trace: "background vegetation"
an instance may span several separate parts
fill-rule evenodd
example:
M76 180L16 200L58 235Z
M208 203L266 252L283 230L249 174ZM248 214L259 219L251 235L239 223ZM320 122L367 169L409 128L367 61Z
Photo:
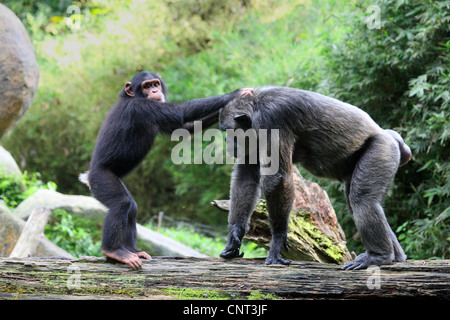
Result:
M34 103L18 124L1 142L28 172L39 172L42 181L55 181L59 192L88 194L88 190L77 182L78 173L87 170L97 133L103 119L124 83L140 70L148 70L160 73L168 84L170 100L177 101L226 93L240 87L255 87L268 84L291 86L323 93L356 105L367 111L381 126L399 131L413 151L413 161L400 169L385 205L387 216L410 258L448 258L450 213L449 117L450 83L450 1L416 0L343 1L253 0L177 0L158 2L132 0L28 1L5 0L5 4L17 14L29 31L40 65L40 84ZM149 222L160 210L170 217L213 226L225 233L226 215L208 206L211 200L228 198L231 165L174 165L170 159L171 148L177 143L159 135L153 149L139 168L125 180L140 207L140 222ZM348 239L350 249L359 252L362 248L353 223L346 210L341 186L335 182L317 179L302 171L307 178L317 181L329 194ZM369 29L367 19L373 12L367 9L372 5L380 7L380 29ZM69 4L81 8L79 16L66 11ZM80 20L80 29L74 30L67 27Z

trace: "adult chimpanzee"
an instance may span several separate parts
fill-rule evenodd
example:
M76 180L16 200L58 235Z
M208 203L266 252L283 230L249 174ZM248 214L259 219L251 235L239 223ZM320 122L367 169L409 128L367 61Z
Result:
M242 256L239 252L241 241L248 227L248 222L259 197L260 179L266 199L272 234L271 246L266 264L289 264L291 261L281 258L281 250L285 243L288 230L288 220L294 197L294 189L292 173L293 163L299 163L314 175L337 179L344 182L348 209L352 215L366 250L354 260L345 264L343 269L361 269L369 266L404 261L406 257L396 237L388 224L382 206L382 202L399 166L406 164L410 160L411 151L397 132L381 129L370 117L367 113L354 106L317 93L291 88L270 86L255 89L253 97L238 97L220 111L220 126L222 130L240 128L245 129L279 129L279 169L277 173L269 175L263 175L259 164L237 164L233 172L230 195L229 232L227 245L219 256L226 258Z
M118 101L112 108L103 123L98 135L96 146L92 156L89 173L80 176L80 180L88 184L95 198L105 205L109 210L104 222L102 238L102 251L105 256L125 263L136 268L143 264L139 258L152 259L146 252L136 250L136 221L137 205L121 179L135 168L143 159L149 151L158 132L169 134L174 130L180 128L192 129L189 121L207 119L206 127L218 120L217 111L240 94L251 94L252 89L239 89L225 95L189 101L177 104L166 102L167 88L162 78L152 72L143 71L134 76L131 81L126 83L124 89L120 92Z

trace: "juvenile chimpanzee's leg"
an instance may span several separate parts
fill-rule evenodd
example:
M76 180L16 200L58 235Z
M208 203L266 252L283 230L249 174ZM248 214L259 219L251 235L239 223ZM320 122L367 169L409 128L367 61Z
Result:
M226 258L242 257L244 253L239 253L242 239L248 228L249 221L252 213L258 202L260 194L260 168L258 164L236 164L232 177L230 196L230 210L228 219L229 225L229 233L226 247L220 254L221 257Z
M107 215L104 220L102 239L102 251L105 256L125 263L136 268L142 265L138 255L134 253L135 249L135 236L132 234L135 229L135 218L137 207L123 183L114 173L107 169L96 167L91 167L89 174L89 179L92 192L95 198L105 205L109 209Z
M124 183L120 181L124 189L127 194L131 206L128 212L128 219L126 231L126 235L124 240L124 244L125 248L132 252L137 254L140 258L144 258L150 261L151 257L146 252L137 250L136 248L137 238L136 220L137 210L137 205Z
M396 260L405 258L403 251L389 225L386 219L382 206L382 202L392 182L398 167L400 157L398 143L389 136L383 134L379 134L374 137L370 141L367 149L356 165L351 179L348 199L356 226L360 234L363 243L366 249L365 253L359 255L356 259L345 264L342 268L350 270L366 268L371 265L376 265L389 264Z
M286 241L288 230L289 218L290 212L292 209L294 197L294 188L293 177L290 164L286 169L287 170L280 171L276 174L272 175L263 176L262 180L263 188L267 203L267 207L269 212L269 220L271 225L272 239L268 256L266 260L266 264L282 264L287 265L291 262L281 257L281 253L283 246L286 246Z

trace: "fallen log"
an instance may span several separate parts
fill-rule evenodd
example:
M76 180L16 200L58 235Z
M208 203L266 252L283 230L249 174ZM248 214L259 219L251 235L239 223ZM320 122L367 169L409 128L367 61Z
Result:
M80 259L37 258L0 258L0 299L244 299L394 299L398 298L421 299L431 298L438 299L450 299L450 260L413 261L355 271L345 271L335 264L300 261L293 261L290 266L272 265L266 266L263 258L225 260L220 258L168 257L156 257L150 261L143 261L142 269L134 270L121 263L108 263L104 258L84 257Z

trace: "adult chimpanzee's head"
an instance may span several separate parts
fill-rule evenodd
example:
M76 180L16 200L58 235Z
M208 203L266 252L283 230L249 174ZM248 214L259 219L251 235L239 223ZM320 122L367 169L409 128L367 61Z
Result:
M159 101L164 102L167 95L167 88L164 82L161 77L153 73L146 71L142 71L134 76L131 81L125 84L124 93L131 97L140 97L147 98Z
M228 103L225 107L220 110L219 117L220 128L223 132L228 129L243 129L244 131L252 127L252 116L254 112L254 101L253 96L245 95L237 98Z

